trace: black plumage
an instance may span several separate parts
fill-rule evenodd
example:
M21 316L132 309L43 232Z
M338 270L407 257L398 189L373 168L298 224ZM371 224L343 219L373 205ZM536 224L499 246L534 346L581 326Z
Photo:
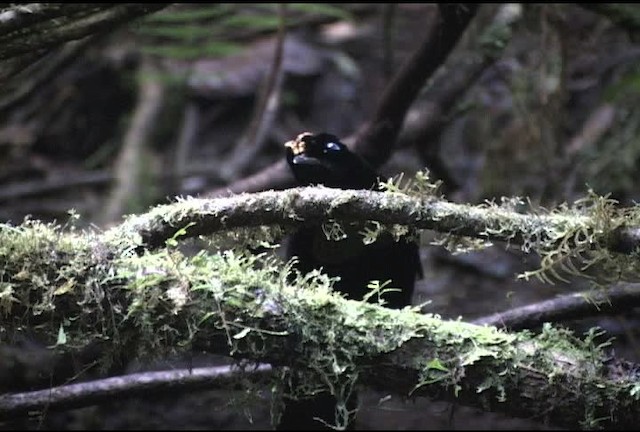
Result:
M361 226L346 225L347 237L340 241L328 240L321 226L302 227L290 237L287 248L288 257L298 256L297 269L304 273L319 267L328 275L341 277L333 288L345 294L347 298L361 300L369 291L367 286L371 280L390 281L389 287L401 289L385 293L382 297L389 308L401 308L410 304L416 277L422 274L418 246L414 240L405 237L396 242L390 234L381 234L373 244L365 245L360 234ZM304 133L286 144L286 156L288 164L300 186L321 185L335 188L380 190L379 183L383 178L359 156L353 153L333 135L324 133L316 134ZM313 418L321 417L329 424L334 424L335 399L327 394L300 401L287 400L278 428L284 430L322 429L324 425ZM354 396L348 403L350 409L355 408L357 402ZM353 422L348 426L353 427Z

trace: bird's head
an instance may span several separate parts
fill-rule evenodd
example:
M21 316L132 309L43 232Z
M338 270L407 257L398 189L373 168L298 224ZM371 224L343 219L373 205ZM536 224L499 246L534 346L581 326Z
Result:
M313 134L306 132L297 136L295 140L289 141L285 144L287 161L296 179L301 186L321 184L328 187L347 189L371 189L377 186L379 177L373 169L361 158L349 150L336 136L326 133Z

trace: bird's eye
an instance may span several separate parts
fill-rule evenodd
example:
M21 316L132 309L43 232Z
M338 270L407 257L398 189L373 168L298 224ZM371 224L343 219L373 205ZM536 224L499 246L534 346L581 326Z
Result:
M340 151L341 149L341 147L337 144L333 142L329 142L325 144L325 150L336 151Z

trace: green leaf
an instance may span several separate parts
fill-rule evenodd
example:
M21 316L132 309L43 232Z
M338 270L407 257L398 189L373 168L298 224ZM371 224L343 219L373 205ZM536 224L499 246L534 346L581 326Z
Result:
M434 358L426 365L427 369L436 370L438 370L444 372L449 372L448 368L445 367L439 359L435 358Z
M186 60L206 56L224 56L234 54L242 51L243 47L239 44L227 42L215 42L199 46L178 46L174 45L164 46L145 46L141 48L142 52L159 56Z
M136 31L140 34L146 36L173 38L179 40L192 39L211 36L212 35L212 31L209 27L190 24L186 24L173 26L159 25L141 25Z
M616 82L607 87L605 91L605 98L609 101L615 101L623 97L636 96L640 91L640 71L634 71L625 75Z
M309 14L324 15L347 20L353 20L353 15L348 10L335 6L323 3L287 3L287 9L290 10ZM275 4L264 4L263 6L274 9L278 6Z
M308 13L324 15L330 16L347 20L352 20L353 16L348 10L335 6L327 4L317 3L292 3L287 6L292 10L297 10Z
M176 231L176 232L171 238L166 240L166 245L169 246L173 246L173 247L177 246L177 238L178 238L187 234L187 229L192 226L195 225L195 222L190 222L190 223Z
M280 20L278 16L268 15L269 16L253 15L234 15L220 21L218 25L233 27L249 27L254 29L265 30L274 29L278 27Z
M205 8L189 9L169 9L162 12L151 15L145 18L145 21L151 22L174 23L181 23L187 21L201 20L205 19L216 18L228 13L232 10L232 5L228 4L216 4Z

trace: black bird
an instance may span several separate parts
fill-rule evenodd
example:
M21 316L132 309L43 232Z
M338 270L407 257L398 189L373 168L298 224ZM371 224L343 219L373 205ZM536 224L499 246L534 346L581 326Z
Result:
M401 308L411 303L416 277L422 275L418 246L415 241L405 238L395 241L389 233L381 234L374 243L365 246L358 232L362 227L347 227L347 237L341 241L328 240L320 225L301 228L289 238L287 256L298 256L297 269L303 273L319 268L332 277L339 276L340 280L334 284L334 289L345 294L347 298L361 300L369 291L367 286L371 280L390 281L389 287L401 289L385 293L382 297L389 308ZM380 190L379 182L385 180L366 161L351 151L333 135L325 133L313 134L307 132L299 135L296 139L285 144L287 162L300 186L317 185L343 189L357 189ZM284 410L277 428L281 430L329 429L313 417L319 417L329 424L335 424L335 399L327 393L304 400L286 400ZM357 402L354 396L348 403L349 409L355 409ZM355 422L351 421L348 428L353 428Z

